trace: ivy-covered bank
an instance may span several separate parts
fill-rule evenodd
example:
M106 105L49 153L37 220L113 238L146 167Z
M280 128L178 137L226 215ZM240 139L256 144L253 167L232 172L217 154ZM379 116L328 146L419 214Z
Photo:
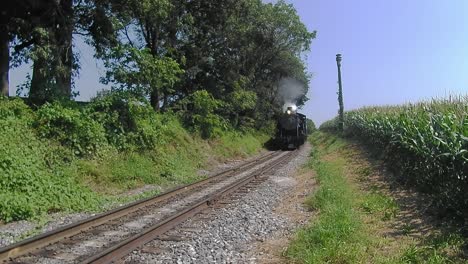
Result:
M195 106L193 112L186 116L182 113L156 112L144 98L137 98L125 93L111 93L96 98L84 106L71 102L46 104L36 109L31 108L19 99L0 98L0 222L7 222L38 217L48 213L60 211L83 211L96 210L115 198L116 194L148 184L167 186L194 181L199 177L197 171L207 166L207 158L222 160L227 158L251 155L258 152L269 137L264 133L250 130L234 130L222 122L214 113L217 107ZM213 99L206 93L200 92L198 103L213 104ZM192 100L196 105L198 100Z

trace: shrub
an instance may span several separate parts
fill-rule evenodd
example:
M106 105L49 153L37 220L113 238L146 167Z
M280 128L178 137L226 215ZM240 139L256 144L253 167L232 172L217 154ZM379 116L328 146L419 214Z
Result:
M61 147L46 139L39 139L31 125L30 117L34 117L32 111L20 100L2 100L0 102L0 135L0 191L0 220L7 222L24 219L56 210L79 210L90 209L99 199L89 191L76 183L67 175L60 174L62 164L57 162ZM19 111L26 114L18 115Z
M37 118L35 122L35 126L38 132L41 137L56 140L66 147L70 148L75 156L92 156L98 153L100 149L107 145L107 141L105 136L105 132L101 124L97 122L81 110L62 106L60 103L47 103L37 111Z
M156 113L145 98L137 97L127 92L111 92L111 93L95 98L86 109L87 113L100 123L104 128L108 142L119 150L129 150L133 149L150 150L154 148L159 144L163 144L161 134L165 127L162 122L164 119L163 115Z
M130 98L134 98L134 96L127 92L117 91L119 92L112 92L102 93L92 100L85 110L88 115L98 122L104 127L107 140L113 146L120 150L124 150L130 148L130 147L126 133L136 130L136 125L131 115L128 104Z
M307 126L307 130L308 134L309 135L316 131L317 130L316 127L315 123L312 121L314 120L308 119L306 121Z
M335 118L330 120L329 120L322 123L319 128L321 131L334 132L338 131L338 122L337 118Z
M128 132L130 140L134 145L138 146L142 149L153 149L157 146L165 143L162 139L161 135L161 131L164 127L161 121L162 117L156 113L153 109L148 103L140 102L134 100L130 100L128 105L129 109L130 116L135 125L134 130Z
M19 119L25 120L32 121L34 117L34 114L32 110L25 104L23 100L16 98L14 98L10 99L6 97L0 96L0 119L12 118L13 117Z
M219 115L214 113L223 106L222 101L215 99L210 93L205 90L196 91L196 92L184 99L181 103L186 110L183 114L186 123L202 136L204 138L212 138L220 136L228 127L227 122Z

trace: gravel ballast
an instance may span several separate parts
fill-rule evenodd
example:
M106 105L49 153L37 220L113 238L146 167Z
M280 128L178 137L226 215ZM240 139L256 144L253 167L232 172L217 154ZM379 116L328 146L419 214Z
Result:
M290 233L298 227L297 223L289 220L286 216L275 213L275 208L288 193L297 183L293 176L302 165L307 161L311 146L307 144L300 149L298 155L286 165L269 176L267 180L232 203L219 208L214 208L204 212L185 222L173 230L168 232L161 239L155 240L147 244L140 250L136 250L126 258L126 263L258 263L258 255L262 253L256 252L255 243L268 239L279 233Z
M158 239L146 244L143 248L136 250L125 259L126 263L264 263L265 256L257 244L273 239L277 236L289 235L300 225L278 209L278 205L284 206L287 197L293 194L296 187L300 185L295 177L299 168L307 161L311 146L305 145L297 152L297 156L279 169L270 173L265 181L255 186L252 190L235 194L236 199L231 202L225 201L185 222ZM24 238L27 234L44 232L82 219L90 216L90 214L82 213L66 215L53 214L50 218L55 219L45 224L39 225L32 222L22 221L0 226L0 247L10 244L20 238ZM79 250L81 252L97 246L84 244ZM56 263L47 258L42 263ZM61 261L65 260L70 257L65 254ZM115 233L122 230L110 230ZM60 260L60 256L55 256L58 260ZM232 166L238 162L232 162Z

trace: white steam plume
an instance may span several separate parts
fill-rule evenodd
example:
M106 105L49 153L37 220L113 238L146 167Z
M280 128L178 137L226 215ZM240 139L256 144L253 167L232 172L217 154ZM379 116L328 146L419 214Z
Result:
M284 107L290 106L294 105L295 107L296 100L306 93L306 89L303 83L302 83L295 79L291 78L284 78L279 82L278 89L278 98L284 105Z

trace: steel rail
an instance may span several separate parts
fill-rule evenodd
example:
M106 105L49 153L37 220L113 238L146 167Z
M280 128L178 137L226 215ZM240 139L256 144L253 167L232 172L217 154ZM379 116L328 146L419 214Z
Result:
M63 239L73 236L93 227L98 226L110 221L131 213L155 203L160 202L208 183L224 176L229 175L241 170L252 167L276 155L281 152L272 152L255 159L247 161L235 167L224 170L214 175L197 182L181 186L155 196L133 202L124 206L118 207L114 209L74 223L53 230L10 245L0 249L0 262L5 262L11 259L30 253L32 253L46 246L50 245Z
M124 257L139 247L153 240L159 236L172 229L179 224L200 212L208 208L222 197L234 192L267 172L272 170L279 165L293 157L296 151L294 151L274 161L272 165L265 169L265 167L261 168L256 172L246 177L223 188L219 191L206 197L193 205L168 218L117 244L103 251L80 262L82 264L97 264L112 263L119 262Z

